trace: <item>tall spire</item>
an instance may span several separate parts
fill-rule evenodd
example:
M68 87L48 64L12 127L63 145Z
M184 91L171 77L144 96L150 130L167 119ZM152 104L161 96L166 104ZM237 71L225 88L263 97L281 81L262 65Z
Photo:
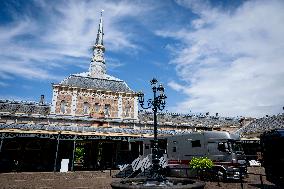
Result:
M103 44L103 34L104 36L103 29L103 14L102 16L103 11L102 9L101 13L99 25L97 35L96 42L94 46L93 47L93 56L91 60L90 68L89 69L90 75L91 77L95 77L102 78L106 73L106 69L104 56L105 48Z

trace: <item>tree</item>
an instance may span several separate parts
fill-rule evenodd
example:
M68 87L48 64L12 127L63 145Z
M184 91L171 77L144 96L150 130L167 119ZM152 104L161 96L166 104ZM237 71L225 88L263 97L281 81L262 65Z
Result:
M83 162L84 154L85 156L85 151L84 147L79 146L75 148L75 162L82 163Z

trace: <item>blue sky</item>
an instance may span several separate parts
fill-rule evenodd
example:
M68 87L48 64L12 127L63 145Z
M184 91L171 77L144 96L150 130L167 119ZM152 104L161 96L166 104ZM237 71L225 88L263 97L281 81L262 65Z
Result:
M104 39L106 50L105 56L108 74L112 75L126 81L131 88L136 91L142 90L147 97L151 97L149 81L153 76L165 85L167 97L167 111L186 113L193 112L209 112L213 114L218 113L222 116L250 116L257 117L281 113L284 105L284 24L284 2L280 0L222 1L177 0L121 1L84 0L80 1L8 0L0 0L0 99L32 100L37 101L42 93L46 96L47 101L51 101L52 90L51 83L57 83L72 73L87 72L92 54L91 47L95 41L99 20L100 10L104 9Z

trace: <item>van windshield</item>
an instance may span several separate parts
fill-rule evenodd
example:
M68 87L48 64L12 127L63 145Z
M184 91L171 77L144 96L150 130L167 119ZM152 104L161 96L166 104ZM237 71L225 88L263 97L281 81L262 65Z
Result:
M218 150L224 152L243 152L243 149L240 142L236 141L227 141L225 142L219 142L218 145Z
M235 141L231 141L232 149L234 152L243 152L243 148L242 147L241 142Z
M219 142L218 145L218 150L222 152L231 152L232 150L231 143L227 141L225 142Z

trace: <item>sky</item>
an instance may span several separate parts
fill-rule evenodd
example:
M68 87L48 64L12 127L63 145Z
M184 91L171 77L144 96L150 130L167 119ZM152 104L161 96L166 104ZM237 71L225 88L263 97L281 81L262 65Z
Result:
M152 98L150 80L154 77L164 85L167 98L165 111L181 113L202 113L209 112L211 116L218 112L220 116L235 116L258 117L283 113L284 95L284 1L280 0L214 0L131 0L127 1L81 0L0 0L0 99L8 99L34 101L38 101L41 94L45 95L47 102L51 102L52 90L52 83L58 83L71 74L84 72L88 71L92 54L91 48L95 41L101 9L103 10L104 28L104 39L107 73L123 80L135 91L143 91L147 98Z

